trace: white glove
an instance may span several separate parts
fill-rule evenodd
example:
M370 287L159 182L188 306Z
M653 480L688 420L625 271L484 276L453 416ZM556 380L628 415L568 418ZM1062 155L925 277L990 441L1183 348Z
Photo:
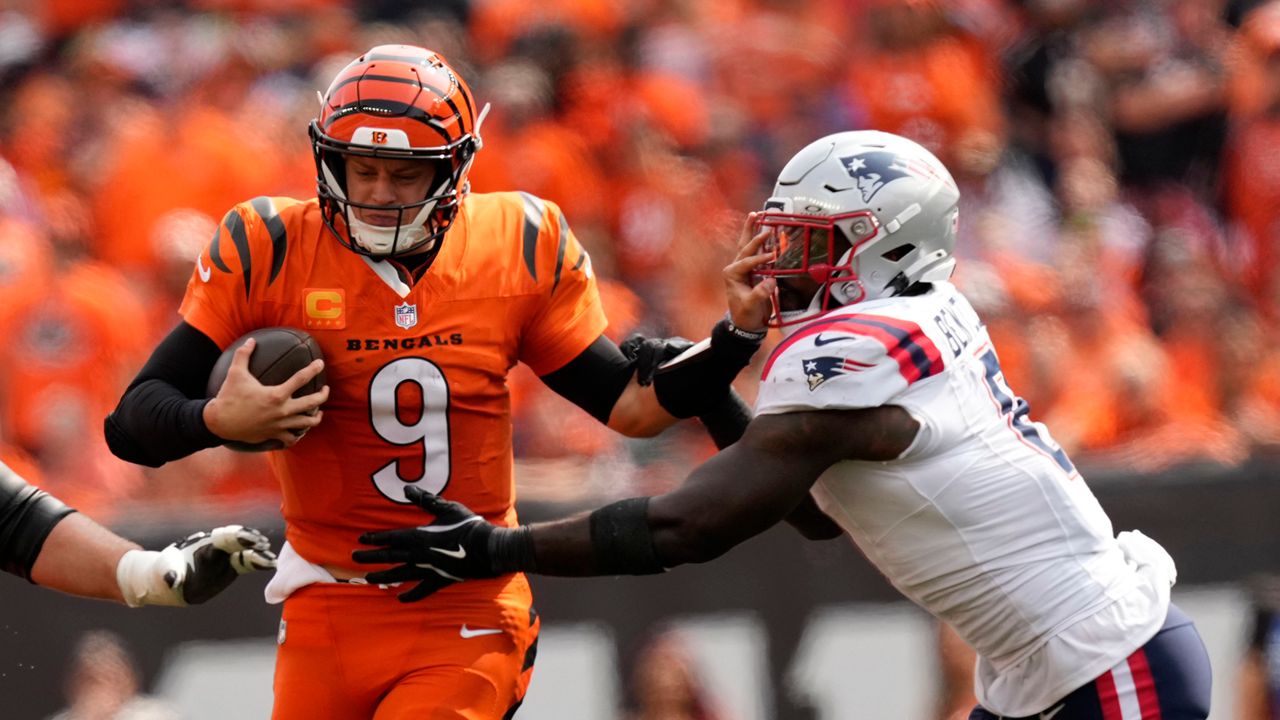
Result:
M182 606L203 603L227 587L237 576L252 571L276 568L276 555L271 552L269 539L257 530L237 525L230 525L196 533L159 551L129 550L118 562L116 576L124 600L131 607L146 605Z

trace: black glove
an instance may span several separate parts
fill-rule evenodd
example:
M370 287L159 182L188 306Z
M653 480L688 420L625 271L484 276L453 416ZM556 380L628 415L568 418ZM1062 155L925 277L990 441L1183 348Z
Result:
M642 388L652 384L655 373L661 364L677 356L691 347L694 343L682 337L652 338L637 334L626 339L619 347L626 358L635 363L637 382Z
M430 523L422 526L364 533L358 540L363 544L381 546L376 549L353 551L353 561L364 564L399 563L396 567L370 573L365 577L369 583L384 584L417 581L415 587L398 595L402 603L420 600L454 583L468 579L492 578L520 569L532 569L527 565L521 566L509 553L517 551L527 533L525 528L511 529L494 526L460 503L447 500L410 485L405 491L405 497L436 518ZM531 541L526 549L531 554Z
M680 419L714 413L730 391L732 381L748 364L765 337L765 332L749 332L736 328L727 317L714 325L710 338L699 343L691 343L683 338L648 338L634 335L619 346L623 353L635 363L637 383L642 387L652 384L659 404L670 414Z

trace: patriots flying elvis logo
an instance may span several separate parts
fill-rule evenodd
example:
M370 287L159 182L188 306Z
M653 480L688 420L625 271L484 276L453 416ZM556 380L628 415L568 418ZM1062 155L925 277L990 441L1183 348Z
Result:
M889 182L907 176L906 167L899 162L897 155L886 151L872 151L839 159L847 173L855 180L865 202L869 202L874 195Z
M852 372L858 372L873 367L873 365L842 357L832 356L817 357L802 360L802 365L809 389L811 392L829 379Z

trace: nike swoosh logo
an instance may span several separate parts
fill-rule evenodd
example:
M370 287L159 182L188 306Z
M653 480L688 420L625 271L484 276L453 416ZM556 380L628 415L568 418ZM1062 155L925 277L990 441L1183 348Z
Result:
M465 558L467 554L465 549L460 545L458 545L456 550L449 550L441 548L432 548L433 551L449 557L461 560Z
M1065 708L1065 704L1061 704L1056 707L1044 712L1040 714L1040 720L1050 720Z
M203 282L208 282L211 276L211 270L203 266L202 261L202 256L197 256L197 269L199 276Z
M504 631L500 629L489 629L485 628L471 629L465 623L460 630L460 636L465 639L498 634L502 634Z
M822 346L843 341L851 341L855 339L853 336L838 336L824 339L820 333L814 337L814 346Z

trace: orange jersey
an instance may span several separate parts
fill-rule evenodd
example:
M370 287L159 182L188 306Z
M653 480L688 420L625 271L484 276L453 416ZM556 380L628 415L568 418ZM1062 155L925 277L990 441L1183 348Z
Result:
M518 360L540 375L560 368L601 335L607 325L589 259L555 205L522 192L469 195L443 243L439 255L420 280L409 287L392 263L364 258L340 245L322 221L318 201L260 197L234 208L198 261L180 310L185 320L225 348L241 335L261 327L286 326L307 330L323 349L330 392L322 423L293 448L270 455L282 489L287 540L307 561L365 571L349 559L363 531L422 524L424 513L404 499L403 488L411 483L465 504L495 524L515 525L511 414L507 376Z

